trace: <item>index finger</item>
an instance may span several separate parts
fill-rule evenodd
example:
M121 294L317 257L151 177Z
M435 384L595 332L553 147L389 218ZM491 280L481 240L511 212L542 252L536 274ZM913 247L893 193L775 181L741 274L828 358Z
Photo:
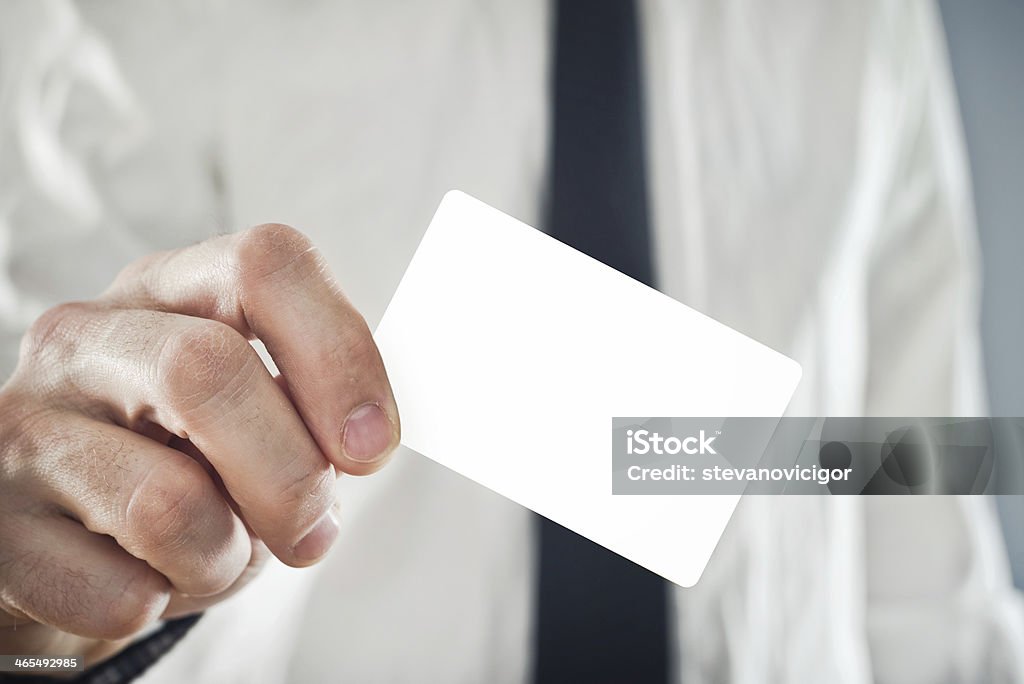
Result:
M376 471L400 440L400 420L386 370L365 320L343 294L322 257L306 236L291 227L270 223L249 230L147 258L126 268L102 298L116 307L149 309L218 320L249 338L260 338L283 375L296 408L325 456L342 472L359 475Z

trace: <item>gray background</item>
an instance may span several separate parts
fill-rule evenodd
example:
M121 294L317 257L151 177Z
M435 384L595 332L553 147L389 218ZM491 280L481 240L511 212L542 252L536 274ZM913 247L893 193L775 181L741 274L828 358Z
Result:
M1024 33L1024 3L1019 0L940 0L965 132L974 185L975 202L985 268L982 328L992 415L1024 416L1024 262L1024 232L1021 219L1024 215ZM1024 497L1000 497L999 506L1018 586L1024 587Z

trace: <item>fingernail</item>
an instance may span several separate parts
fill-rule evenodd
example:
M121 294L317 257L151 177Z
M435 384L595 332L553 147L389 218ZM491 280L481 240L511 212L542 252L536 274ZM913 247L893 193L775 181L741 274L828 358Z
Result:
M320 559L330 549L338 535L339 529L339 524L333 510L329 510L318 522L307 535L300 540L292 549L295 557L301 561L312 561Z
M354 409L346 420L343 431L342 445L346 456L354 462L372 463L384 456L392 440L393 426L380 406L374 403L366 403Z

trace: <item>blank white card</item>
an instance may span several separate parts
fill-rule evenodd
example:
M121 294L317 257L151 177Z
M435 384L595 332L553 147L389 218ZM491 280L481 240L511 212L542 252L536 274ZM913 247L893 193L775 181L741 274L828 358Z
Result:
M800 378L799 365L780 354L461 192L451 191L444 197L375 334L402 414L404 445L685 587L698 581L737 504L738 496L611 495L611 419L615 416L781 416Z

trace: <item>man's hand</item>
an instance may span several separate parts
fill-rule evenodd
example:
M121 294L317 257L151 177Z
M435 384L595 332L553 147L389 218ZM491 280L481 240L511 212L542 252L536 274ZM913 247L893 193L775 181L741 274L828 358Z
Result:
M286 226L266 225L177 251L152 255L128 267L98 300L59 306L43 315L24 338L18 368L0 392L0 653L86 654L95 659L116 650L119 643L160 618L194 612L220 600L246 582L269 552L291 567L315 564L330 548L339 528L332 512L336 471L357 475L374 472L399 442L399 417L386 373L366 323L341 293L318 252L302 234ZM282 374L272 378L249 341L262 340Z

